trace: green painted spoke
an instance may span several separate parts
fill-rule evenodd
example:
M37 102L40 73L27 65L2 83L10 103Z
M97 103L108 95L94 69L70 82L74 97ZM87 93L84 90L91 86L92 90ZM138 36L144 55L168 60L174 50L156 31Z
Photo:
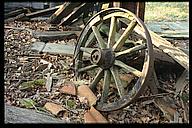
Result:
M110 68L111 73L114 79L118 92L121 98L123 97L125 93L124 90L123 84L121 82L120 77L118 72L118 68L113 66L113 67Z
M98 42L99 46L101 49L105 49L106 47L105 41L103 39L97 27L96 26L92 26L92 29L95 36Z
M103 76L103 72L104 72L102 68L100 68L94 79L90 85L91 90L95 90L97 84L101 79Z
M95 49L92 48L80 47L80 50L89 54L91 54L91 52Z
M102 94L101 98L101 102L107 102L107 99L109 91L109 87L111 80L111 75L110 70L105 70L104 73L104 81Z
M130 72L135 75L135 76L140 77L142 76L142 72L134 68L129 66L122 62L118 60L115 60L114 64L117 66L118 66L124 69L128 72Z
M85 48L86 47L90 46L93 41L95 40L95 36L93 32L92 31L88 38L85 44ZM101 22L97 27L99 28L97 29L100 29L102 24Z
M107 48L111 48L109 47L111 46L115 43L115 39L116 27L116 19L113 15L113 17L111 17L111 20L109 34L108 41Z
M143 50L141 49L146 49L147 46L144 44L140 44L142 45L138 45L136 46L123 51L115 53L115 57L117 57L124 54L132 53L136 51Z
M131 22L124 32L116 43L113 47L114 52L115 51L119 51L121 49L129 35L135 27L137 25L137 21L136 20L132 20Z
M98 65L91 65L78 69L78 72L83 72L87 71L92 70L98 67Z

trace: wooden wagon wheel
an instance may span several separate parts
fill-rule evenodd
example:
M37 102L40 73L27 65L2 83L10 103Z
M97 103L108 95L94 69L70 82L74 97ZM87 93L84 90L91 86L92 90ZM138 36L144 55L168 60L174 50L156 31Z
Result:
M148 31L146 27L142 21L130 11L120 8L108 8L108 9L101 11L95 15L88 21L79 38L75 51L74 56L75 70L77 78L81 78L86 74L90 77L91 81L89 86L98 98L95 108L101 111L111 111L120 109L127 106L135 100L143 91L146 86L147 79L151 75L153 68L153 50L150 36ZM144 30L144 33L137 33L135 30L139 27ZM123 79L128 76L131 76L132 78L129 82ZM138 59L141 55L141 53L145 57Z

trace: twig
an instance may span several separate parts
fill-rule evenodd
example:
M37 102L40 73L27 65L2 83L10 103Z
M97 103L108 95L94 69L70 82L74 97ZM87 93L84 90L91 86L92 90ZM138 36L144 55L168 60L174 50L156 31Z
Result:
M159 93L161 94L157 94L148 96L140 96L140 97L136 99L136 101L140 100L144 101L142 100L151 100L153 98L160 98L170 94L173 94L171 93Z

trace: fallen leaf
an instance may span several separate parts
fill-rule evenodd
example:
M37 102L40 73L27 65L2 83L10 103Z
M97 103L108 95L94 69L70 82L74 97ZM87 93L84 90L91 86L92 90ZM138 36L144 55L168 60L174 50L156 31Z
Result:
M52 113L53 114L57 116L58 116L59 113L65 111L65 108L62 107L62 105L57 104L49 102L47 102L44 107L46 108L44 109L46 109Z
M103 115L92 106L90 110L87 111L84 115L84 119L85 123L108 123L108 122Z
M75 101L73 100L67 100L67 106L70 108L74 108L76 105Z
M44 86L45 84L45 80L43 79L36 79L38 80L24 82L19 85L19 89L22 90L26 90L34 88L36 86Z
M69 81L68 81L64 83L64 85L60 90L60 92L65 94L76 95L76 87L73 82Z
M82 85L78 87L78 92L77 90L78 95L82 97L86 97L88 100L90 106L95 105L97 100L97 98L91 90L87 85Z
M33 100L28 98L24 98L19 100L20 104L26 108L34 108L34 107L37 103Z

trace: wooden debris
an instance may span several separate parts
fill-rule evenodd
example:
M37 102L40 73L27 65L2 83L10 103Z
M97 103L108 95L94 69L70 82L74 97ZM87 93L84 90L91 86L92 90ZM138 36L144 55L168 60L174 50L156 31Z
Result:
M91 7L92 3L84 3L75 8L73 10L67 17L63 18L60 24L58 25L66 25L64 26L69 25L70 25L74 19L75 19L81 15L84 11L89 11L87 10Z
M173 46L170 42L163 38L159 36L155 33L149 30L151 37L153 45L154 45L160 49L164 51L163 52L167 53L170 56L181 65L186 69L189 70L189 56L181 50L178 48ZM138 33L139 33L145 37L145 35L142 29L138 26L136 26L134 30Z
M171 102L169 102L164 99L156 99L155 102L154 102L157 107L163 112L165 117L170 121L173 121L174 119L174 115L177 111L176 112L176 108L173 108L170 103Z
M65 108L61 107L63 106L61 105L49 102L47 102L44 107L53 114L57 116L60 114L58 113L65 111Z
M42 52L53 54L59 54L64 55L73 56L74 52L74 50L75 46L69 45L59 44L47 43L45 47Z
M9 19L7 18L18 16L19 14L26 13L30 13L30 10L27 8L20 8L22 9L18 9L10 12L4 15L4 19Z
M79 86L77 90L77 94L82 97L86 97L88 100L90 106L95 105L97 100L97 98L91 90L87 85L82 85L80 86Z
M84 119L85 123L108 123L108 122L103 115L92 106L90 110L87 111L84 115Z
M154 102L157 107L163 112L165 117L169 120L172 121L174 120L174 116L175 112L177 112L175 108L174 109L171 102L173 102L169 100L165 100L168 98L164 97L164 98L154 99ZM150 80L149 80L150 82L148 83L152 93L154 94L158 94L158 90L157 87L159 87L159 81L158 83L157 77L155 71L154 71L152 75Z
M21 13L23 14L19 14L19 15L12 18L7 18L9 19L4 20L5 23L12 22L16 20L27 20L28 19L25 14L26 13Z
M76 2L72 3L74 2L66 2L62 5L61 5L59 9L53 14L51 16L48 21L50 24L59 24L63 18L67 16L72 12L74 8L80 5L82 3Z
M36 38L37 38L41 39L39 40L45 42L55 40L62 40L69 39L67 40L72 39L76 39L77 37L76 33L79 33L79 31L49 31L45 32L33 32L33 36Z
M44 50L45 44L44 42L36 42L32 44L31 49L33 51L35 51L42 52L43 48Z
M158 22L153 21L153 22L146 23L146 25L148 28L156 33L158 33L158 35L162 37L178 39L179 38L189 38L189 23L185 21L169 22L164 22L166 21L160 22L162 21Z
M45 15L51 14L55 12L58 8L60 8L61 5L57 6L45 9L38 11L30 13L27 13L26 16L28 19L36 17L39 17Z
M65 94L76 95L76 87L73 82L69 81L67 81L63 84L65 85L60 89L60 92Z
M185 84L188 84L188 80L187 82L186 78L189 72L186 70L184 70L180 77L178 79L175 85L176 89L176 94L180 94L179 93L182 89L183 88L187 85Z

